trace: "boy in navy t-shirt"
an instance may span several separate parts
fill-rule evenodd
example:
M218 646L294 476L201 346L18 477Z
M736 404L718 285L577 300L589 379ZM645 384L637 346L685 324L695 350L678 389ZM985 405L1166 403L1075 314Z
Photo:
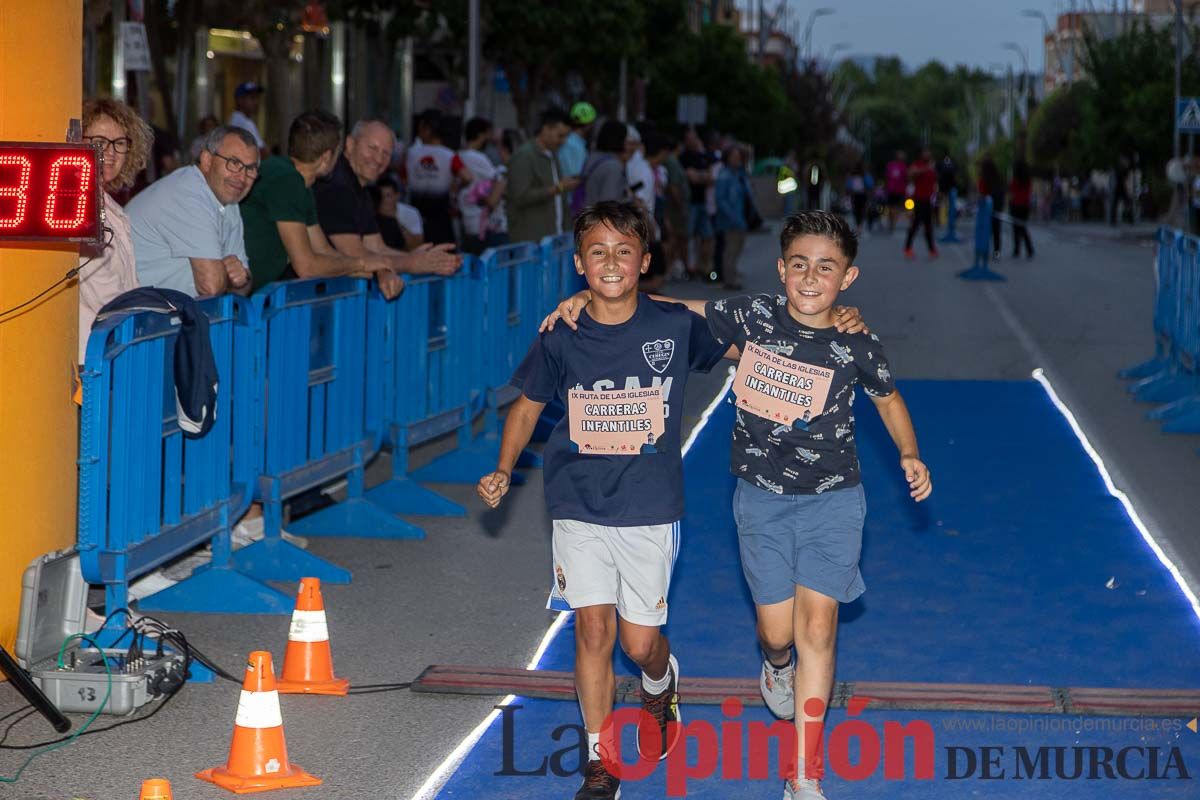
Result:
M847 326L834 302L857 279L857 238L844 220L826 212L804 212L788 217L781 233L778 272L785 293L738 296L712 302L682 301L707 317L711 330L740 362L733 389L736 412L730 468L739 479L733 501L743 570L756 606L759 640L765 657L759 685L766 704L778 717L796 718L798 758L784 790L784 800L821 800L819 741L805 741L805 733L822 722L832 687L839 603L852 601L866 590L858 570L865 506L854 439L853 392L859 384L874 403L900 454L900 463L914 500L923 501L932 490L928 468L920 459L911 419L895 386L882 344L857 323ZM591 297L583 291L563 303L547 322L560 316L567 325ZM820 700L819 707L796 714L795 695Z
M600 751L600 729L613 708L615 685L611 651L619 635L623 651L642 668L642 708L657 724L658 736L644 736L639 724L638 748L644 758L663 759L680 737L678 695L679 666L659 628L666 622L670 578L678 547L684 506L680 413L689 372L710 370L729 349L714 338L705 320L682 305L654 301L637 293L639 277L649 269L648 226L642 212L630 203L601 202L585 210L575 223L576 269L588 282L593 300L574 331L564 326L538 337L512 380L523 392L507 414L497 469L479 480L478 493L494 509L507 492L516 458L528 441L544 405L557 396L568 412L552 432L544 453L545 498L553 524L553 585L550 605L576 611L576 687L589 738L589 763L576 800L610 800L619 794L619 781L608 768L618 753Z

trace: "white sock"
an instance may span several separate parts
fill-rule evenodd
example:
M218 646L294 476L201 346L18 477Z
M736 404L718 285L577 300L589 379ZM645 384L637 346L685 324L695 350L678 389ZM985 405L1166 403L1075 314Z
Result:
M666 691L670 685L671 672L669 664L668 668L661 678L656 680L651 678L643 671L641 676L643 688L650 694L657 695Z
M588 732L588 742L589 760L600 760L599 746L600 738L600 732Z

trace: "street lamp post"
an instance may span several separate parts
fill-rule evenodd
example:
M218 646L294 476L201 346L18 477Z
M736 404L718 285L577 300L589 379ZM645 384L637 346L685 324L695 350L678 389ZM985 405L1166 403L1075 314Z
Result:
M1022 16L1033 18L1040 19L1043 25L1044 36L1043 43L1043 53L1045 46L1045 39L1050 38L1052 34L1052 30L1047 17L1042 11L1035 9L1025 9L1020 12ZM1054 48L1054 53L1056 64L1056 78L1059 73L1064 73L1063 58L1056 41ZM1050 65L1044 63L1043 71Z
M1024 72L1023 75L1030 76L1029 62L1026 50L1018 44L1014 42L1005 42L1002 46L1003 49L1015 52L1021 57ZM1028 97L1029 91L1027 88L1025 103L1025 113L1022 115L1026 122L1028 121L1028 112L1030 105ZM1011 79L1011 70L1010 72L1010 81Z
M803 45L804 58L807 62L811 57L811 39L812 29L816 19L820 17L832 15L836 12L834 8L822 7L813 10L810 14L807 21L803 38L804 46Z

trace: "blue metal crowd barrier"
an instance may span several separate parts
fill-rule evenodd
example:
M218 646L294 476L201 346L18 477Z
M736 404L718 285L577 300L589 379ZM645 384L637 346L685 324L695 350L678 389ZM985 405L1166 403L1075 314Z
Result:
M1138 379L1128 388L1141 401L1164 404L1148 413L1148 419L1164 421L1163 431L1174 433L1200 433L1200 239L1163 226L1158 232L1155 262L1156 290L1154 320L1155 356L1147 361L1123 371L1121 377Z
M256 496L263 504L265 538L233 554L238 569L260 579L291 581L307 576L333 583L349 583L350 573L287 542L281 537L283 501L344 477L348 498L288 524L289 531L304 536L391 538L415 538L423 535L420 529L364 499L364 466L378 449L381 432L368 430L367 356L368 352L367 281L359 279L337 278L275 284L253 297L260 316L259 359L263 365L263 449Z
M109 612L127 605L129 581L208 541L214 558L187 579L140 602L141 609L287 614L294 598L262 582L312 576L333 583L350 581L351 574L283 539L283 502L343 478L348 498L288 523L287 530L300 535L419 539L425 532L396 514L464 514L463 507L415 483L414 479L473 482L495 466L499 445L498 409L517 394L507 383L549 306L578 286L567 236L491 249L450 278L415 277L398 300L387 301L364 280L347 278L287 282L269 286L250 300L230 295L204 301L219 376L216 423L204 438L185 439L176 424L171 359L177 326L171 317L144 312L106 319L91 335L83 375L78 546L87 580L105 585ZM254 499L263 502L264 539L231 553L230 528ZM456 431L457 449L415 473L408 473L409 448ZM385 442L392 452L392 479L365 493L363 468ZM524 456L520 466L538 465L538 459ZM482 415L483 434L472 435Z
M1006 277L989 268L992 240L992 223L994 211L993 200L990 196L981 196L977 205L974 238L974 261L971 267L958 273L958 277L965 280L980 281L1005 281Z
M485 277L480 259L468 255L460 272L449 278L418 277L410 280L401 297L389 303L376 293L370 303L386 321L383 337L385 353L379 384L388 387L389 403L385 410L384 431L392 456L392 479L367 491L366 498L392 512L403 514L465 515L463 507L416 483L409 475L408 449L456 430L460 447L470 444L473 421L483 409L487 389L478 381L485 347L481 323L485 313Z
M460 440L457 449L412 472L415 479L428 482L473 483L496 466L500 446L498 409L513 401L520 393L508 382L535 336L543 313L542 281L545 270L540 247L532 243L518 243L486 250L481 257L479 268L484 288L483 345L477 374L483 382L483 431L470 441ZM518 461L518 467L535 467L541 464L539 456L526 450ZM514 485L523 484L524 478L515 472L511 479Z
M207 541L212 544L212 562L184 581L141 600L141 609L238 613L289 613L294 599L236 570L231 564L230 524L248 509L257 471L256 384L254 345L257 323L255 307L245 298L227 296L206 300L200 305L210 320L210 337L219 377L214 426L203 438L185 438L177 423L173 368L178 319L151 312L120 314L101 322L90 335L84 365L79 464L79 499L77 544L84 576L89 582L104 585L108 613L126 606L129 581Z

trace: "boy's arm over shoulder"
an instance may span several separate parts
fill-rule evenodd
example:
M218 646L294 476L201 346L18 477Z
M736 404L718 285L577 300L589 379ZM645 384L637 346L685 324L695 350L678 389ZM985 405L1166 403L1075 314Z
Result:
M770 315L775 298L767 293L756 295L737 295L708 302L705 308L705 317L712 335L730 347L740 349L750 335L751 331L749 322L751 315L757 314Z
M883 344L875 334L840 335L837 341L846 342L850 348L859 379L866 393L874 399L888 397L896 391L895 380Z

